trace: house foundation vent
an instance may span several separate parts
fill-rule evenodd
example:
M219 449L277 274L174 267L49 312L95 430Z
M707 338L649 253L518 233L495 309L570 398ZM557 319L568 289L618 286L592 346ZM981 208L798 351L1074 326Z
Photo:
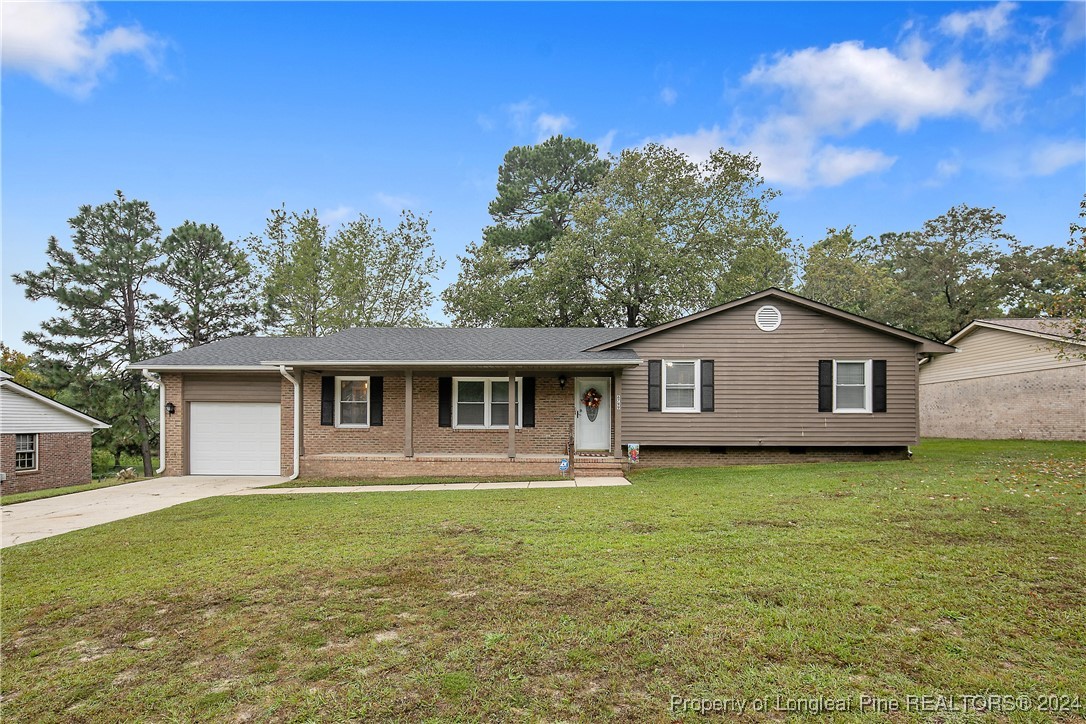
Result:
M775 306L766 305L758 309L755 316L757 327L763 331L770 332L776 330L780 325L782 320L782 316L779 310Z

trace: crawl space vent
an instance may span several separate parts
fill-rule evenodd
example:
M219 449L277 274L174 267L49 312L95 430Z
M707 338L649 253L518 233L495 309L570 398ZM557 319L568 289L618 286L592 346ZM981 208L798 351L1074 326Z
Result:
M776 330L781 324L782 317L780 312L776 307L767 305L758 309L755 316L756 323L759 328L764 331L769 332Z

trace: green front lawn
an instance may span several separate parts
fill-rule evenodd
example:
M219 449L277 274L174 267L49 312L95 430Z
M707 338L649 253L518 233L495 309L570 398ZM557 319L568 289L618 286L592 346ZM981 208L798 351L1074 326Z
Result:
M853 719L884 720L856 709L861 694L903 699L904 695L1058 694L1086 696L1086 444L929 441L907 461L635 472L633 487L459 492L221 497L9 549L3 551L2 710L4 721L266 721L435 719L482 720L669 720L670 698L852 697ZM1021 720L1048 720L1052 715L1032 712ZM747 719L783 718L747 711Z
M111 478L99 481L78 485L18 493L14 493L0 496L0 505L7 505L49 498L108 487L126 484L137 480L122 480L115 478Z
M415 476L389 478L347 478L301 479L265 486L263 488L343 487L357 486L438 484L504 482L510 482L554 480L567 480L571 478L555 474L551 475L521 477L511 476Z

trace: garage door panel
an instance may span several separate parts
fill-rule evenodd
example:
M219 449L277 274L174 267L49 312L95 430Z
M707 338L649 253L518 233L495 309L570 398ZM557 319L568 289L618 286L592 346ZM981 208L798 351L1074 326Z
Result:
M189 473L195 475L280 475L280 404L269 403L191 402L189 406Z

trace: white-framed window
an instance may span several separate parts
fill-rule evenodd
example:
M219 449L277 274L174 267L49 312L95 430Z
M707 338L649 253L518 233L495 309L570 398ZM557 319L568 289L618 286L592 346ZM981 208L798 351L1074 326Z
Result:
M38 467L38 437L36 433L30 434L15 434L15 471L35 471Z
M458 377L453 379L453 427L474 429L507 428L509 419L509 405L510 399L508 378ZM522 389L521 378L515 378L514 391L515 424L518 429L522 426Z
M369 426L369 403L370 381L368 375L359 377L336 377L335 418L335 427L354 428L363 428Z
M863 413L870 412L872 408L871 360L834 360L834 412L855 413Z
M663 360L662 367L663 402L661 411L668 412L698 412L700 408L700 402L698 392L700 381L700 360Z

